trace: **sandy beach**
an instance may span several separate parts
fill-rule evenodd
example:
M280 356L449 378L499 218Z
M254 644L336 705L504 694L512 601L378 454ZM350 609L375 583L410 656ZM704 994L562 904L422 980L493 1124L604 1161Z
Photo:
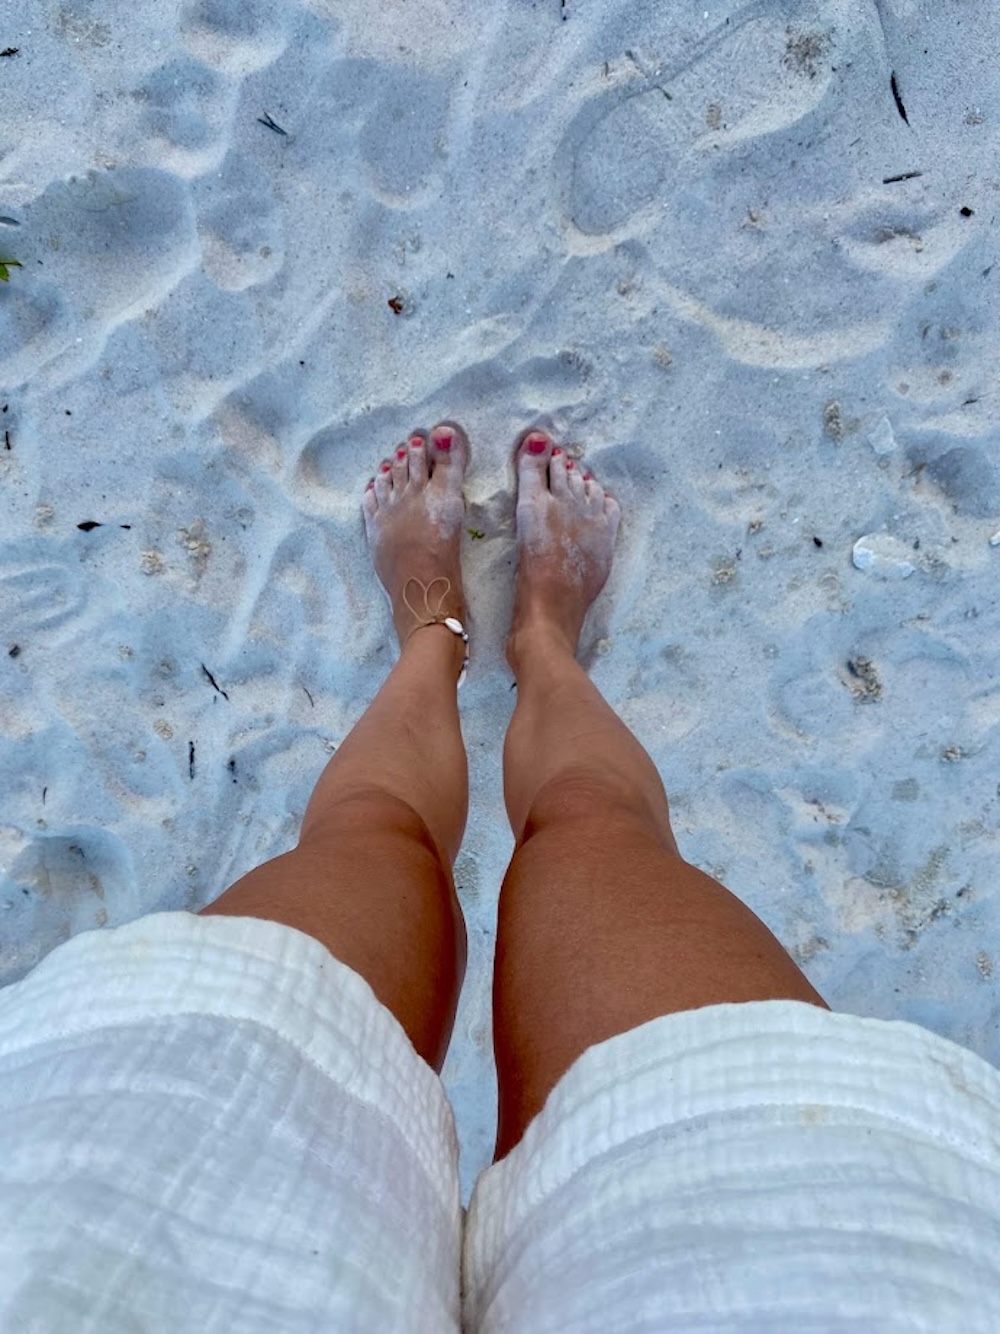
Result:
M512 846L501 797L501 742L514 699L503 651L515 558L511 441L532 423L548 426L614 490L624 510L614 573L586 629L584 655L596 682L660 767L683 856L722 880L768 923L835 1009L920 1023L1000 1065L1000 680L1000 336L996 214L1000 205L1000 31L987 0L703 1L699 3L423 0L172 0L136 7L105 0L7 0L0 28L0 298L0 984L15 981L67 937L163 909L199 909L250 867L293 846L312 783L381 683L396 653L389 611L366 552L359 498L379 459L413 428L457 418L472 438L465 561L473 660L461 702L472 780L470 825L455 873L469 928L469 971L445 1078L458 1118L465 1192L490 1155L496 1119L489 992L497 894Z

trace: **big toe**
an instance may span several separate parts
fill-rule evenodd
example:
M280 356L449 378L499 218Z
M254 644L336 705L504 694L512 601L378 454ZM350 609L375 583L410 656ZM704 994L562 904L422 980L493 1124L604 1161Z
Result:
M554 445L547 433L537 428L525 433L518 441L516 457L518 480L518 497L528 499L548 489L548 471Z
M444 421L434 427L428 435L428 457L432 487L457 492L461 490L470 455L469 441L462 427L452 421Z

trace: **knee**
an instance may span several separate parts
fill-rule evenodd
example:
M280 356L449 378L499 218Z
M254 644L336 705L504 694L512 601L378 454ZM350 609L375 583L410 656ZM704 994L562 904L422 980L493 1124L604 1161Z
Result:
M542 785L532 801L524 827L522 843L538 833L554 827L585 824L592 830L611 821L617 829L629 825L638 835L645 833L661 842L666 836L676 849L670 829L667 799L661 783L656 794L648 793L646 785L612 769L589 764L566 771Z
M300 834L299 847L317 845L332 838L341 843L346 836L370 837L375 835L403 840L440 860L440 853L428 826L413 806L404 800L378 788L360 788L325 805L321 816L314 817L307 811Z

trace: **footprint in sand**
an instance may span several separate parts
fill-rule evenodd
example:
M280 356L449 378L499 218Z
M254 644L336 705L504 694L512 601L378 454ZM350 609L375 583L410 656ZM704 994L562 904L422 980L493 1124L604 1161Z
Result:
M830 33L800 25L800 31L787 18L767 15L737 20L709 35L691 54L658 68L648 57L628 53L636 69L637 87L623 99L620 89L585 105L568 132L560 150L567 212L571 221L583 234L600 235L620 226L638 210L658 199L663 186L673 183L679 161L686 156L733 147L792 126L815 108L824 97L832 76L824 55L833 42ZM813 55L807 60L795 51L806 47Z
M928 279L951 263L969 242L970 230L968 223L952 205L932 207L912 204L887 206L881 200L851 214L840 233L838 245L859 269L878 275L887 274L903 279Z
M38 558L38 543L12 544L0 549L0 622L6 639L24 645L41 642L48 646L58 643L79 626L87 601L87 591L80 569Z
M536 412L553 415L571 413L592 397L603 398L602 385L594 382L603 379L593 361L577 349L565 347L555 355L530 357L516 368L515 379L522 401L532 406Z
M929 485L944 497L957 514L986 519L1000 513L1000 473L991 455L996 449L992 441L980 444L967 442L960 443L953 437L942 436L941 432L928 432L924 437L913 440L906 450L908 460L918 476L920 490Z
M272 553L265 578L252 590L253 602L247 601L242 609L248 627L246 639L255 645L267 646L268 668L277 672L280 668L280 656L283 651L292 663L296 663L313 638L332 625L341 626L350 614L341 591L330 581L316 579L310 571L326 569L327 557L323 534L314 528L288 534Z
M251 367L264 360L264 337L256 314L238 294L219 287L202 272L189 275L159 302L156 320L145 329L147 346L154 350L160 366L165 388L192 407L197 404L202 413L212 411L223 395L228 382L236 381ZM196 330L217 330L219 335L209 338L199 337Z
M263 0L197 0L185 8L180 24L181 39L188 51L200 61L229 75L241 77L269 66L283 53L288 39L279 19L285 12L283 7L267 3Z
M747 364L794 368L860 356L883 347L894 331L886 312L899 298L899 283L946 265L963 241L956 223L928 215L923 250L905 236L901 220L880 244L876 210L861 217L841 201L856 196L856 166L841 144L865 139L856 108L885 85L884 48L876 15L859 22L842 6L834 6L818 20L814 5L789 5L780 16L751 5L682 57L632 51L636 74L633 90L617 88L583 106L556 157L571 248L585 254L629 239L657 275L648 292L681 319L710 330L730 358Z
M26 381L70 343L76 326L71 306L62 293L52 285L34 285L30 288L11 283L0 307L0 363L3 385L10 390Z
M35 836L17 849L5 848L7 868L0 876L0 909L4 909L4 931L0 951L0 987L23 977L47 952L79 932L129 920L142 912L131 853L123 841L108 831L86 826ZM4 844L14 842L10 830Z
M284 260L284 239L282 223L268 179L261 172L258 164L237 152L229 152L218 172L209 173L194 184L192 194L196 210L198 232L202 247L204 271L218 287L239 292L268 280L281 268Z
M290 387L293 383L283 367L264 371L224 398L208 420L208 428L234 456L239 456L239 467L249 474L257 472L273 476L281 475L287 452L295 448L298 400ZM306 468L305 489L316 480L324 484L307 465L300 461L299 468ZM310 446L306 446L303 459L309 454Z
M156 305L197 262L198 249L191 206L185 184L168 172L144 168L124 168L110 172L93 171L53 182L26 210L25 227L46 240L45 278L77 314L78 318L102 332L133 312Z
M142 108L137 137L148 161L170 169L183 177L195 177L213 168L222 157L229 140L238 86L232 79L199 60L181 56L153 70L131 95Z
M431 190L436 187L444 161L444 136L450 93L447 81L409 67L391 66L364 60L343 60L332 66L307 107L318 161L340 162L355 141L371 193L389 208L410 208L427 202Z
M304 508L314 512L335 507L345 488L345 478L358 475L359 465L367 471L371 468L367 461L361 462L358 450L359 428L355 419L345 423L332 424L322 427L309 438L300 454L295 467L294 490L296 502ZM375 409L365 417L364 436L374 440L402 438L406 429L399 426L401 411L398 405L394 404ZM259 411L252 415L259 421Z

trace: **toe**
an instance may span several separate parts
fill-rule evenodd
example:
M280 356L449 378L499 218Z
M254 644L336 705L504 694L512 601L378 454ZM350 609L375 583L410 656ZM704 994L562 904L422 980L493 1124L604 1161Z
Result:
M362 508L366 523L366 527L373 520L378 509L377 501L375 491L375 481L372 479L368 482L362 498Z
M593 476L590 472L586 472L584 476L587 498L587 503L589 511L596 514L603 513L605 494L599 482Z
M392 463L386 459L380 463L375 479L375 493L378 504L383 505L387 504L392 490Z
M567 478L570 494L581 506L586 507L586 486L584 480L584 476L578 468L575 467L567 472Z
M553 495L563 497L569 496L570 490L568 478L573 476L573 470L566 471L573 460L567 460L565 453L559 446L553 446L549 462L549 486Z
M617 501L609 495L605 494L604 503L604 511L605 517L611 526L613 540L617 532L621 516L621 510Z
M428 440L430 480L437 487L445 486L449 490L460 491L469 459L469 445L464 430L454 422L444 421L435 426L430 433Z
M519 440L516 453L519 498L530 498L548 490L548 470L553 444L546 432L537 429L526 432Z
M420 486L425 485L428 479L428 449L426 440L422 434L414 432L410 436L408 444L409 450L409 473L410 483Z
M400 444L395 448L392 464L392 474L393 488L400 490L406 485L409 477L409 450L407 444Z

